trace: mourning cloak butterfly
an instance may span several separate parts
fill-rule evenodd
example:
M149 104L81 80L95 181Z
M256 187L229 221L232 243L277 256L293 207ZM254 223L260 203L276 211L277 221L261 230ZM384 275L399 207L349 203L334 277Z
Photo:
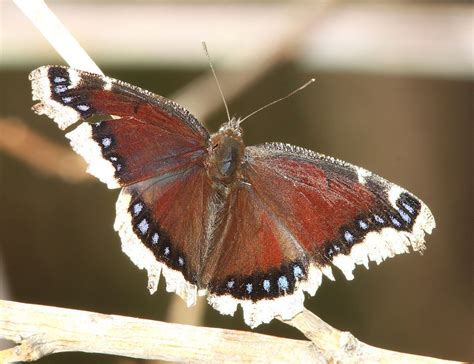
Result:
M332 266L337 266L349 280L357 263L368 267L369 261L381 262L386 258L409 251L410 246L416 251L424 250L424 235L436 226L429 208L414 195L360 167L298 147L279 143L244 147L239 119L232 119L212 135L186 110L172 101L115 79L59 66L43 66L30 73L34 100L41 101L33 107L35 113L48 115L63 129L96 115L113 115L119 118L93 123L84 122L66 135L75 151L88 162L88 171L112 188L123 188L116 204L117 214L114 227L121 237L123 250L139 268L148 270L150 292L155 292L161 272L165 277L168 291L174 291L190 305L195 304L197 295L208 295L208 302L223 314L234 314L239 303L243 308L245 322L252 327L268 322L277 315L287 320L303 310L304 291L314 296L324 274L333 280Z

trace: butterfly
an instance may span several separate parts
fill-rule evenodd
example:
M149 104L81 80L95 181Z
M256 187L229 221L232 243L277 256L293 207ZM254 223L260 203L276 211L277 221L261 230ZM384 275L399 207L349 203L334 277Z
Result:
M281 143L269 143L245 147L239 119L232 118L212 134L187 110L170 100L113 78L60 66L43 66L31 72L33 100L40 100L33 108L36 113L49 115L63 130L79 122L75 129L66 134L74 150L86 160L89 172L111 188L122 188L116 204L115 229L120 236L123 250L138 268L148 271L148 289L155 293L161 273L165 277L167 291L176 293L192 306L199 295L207 295L208 302L222 314L233 315L238 305L242 305L245 322L252 327L271 321L276 315L288 320L303 310L304 292L314 295L324 275L333 280L332 267L338 267L349 280L356 265L368 266L370 261L380 262L397 254L424 250L425 233L431 233L436 223L428 207L418 198L404 189L360 167L299 147ZM110 114L117 118L91 123L89 118Z

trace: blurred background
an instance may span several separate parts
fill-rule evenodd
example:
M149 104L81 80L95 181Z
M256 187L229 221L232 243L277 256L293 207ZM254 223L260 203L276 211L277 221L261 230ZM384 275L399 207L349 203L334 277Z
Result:
M205 38L232 114L242 116L287 93L314 76L317 82L294 97L256 115L244 124L246 145L277 141L299 145L364 167L412 191L431 208L438 226L428 238L426 253L398 256L370 269L357 268L354 281L349 282L335 269L336 283L325 280L315 296L306 300L306 307L339 330L347 330L366 343L388 349L455 360L473 360L472 209L472 149L473 5L469 2L349 1L293 2L205 1L153 2L101 1L48 1L49 6L106 74L178 101L213 131L227 118L200 44ZM201 325L246 330L240 312L235 317L221 316L202 301L191 310L161 285L155 296L148 295L146 273L137 269L121 251L119 237L113 230L117 193L84 173L85 163L71 151L63 134L48 117L33 115L29 71L43 64L65 64L48 42L11 1L1 1L0 126L0 299ZM63 353L40 359L38 363L132 363L136 360L102 355ZM304 339L298 331L275 320L254 331L280 336Z

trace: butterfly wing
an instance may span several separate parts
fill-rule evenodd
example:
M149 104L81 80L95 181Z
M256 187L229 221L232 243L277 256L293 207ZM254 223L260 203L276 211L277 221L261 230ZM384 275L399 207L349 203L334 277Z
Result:
M190 113L174 102L121 81L91 73L58 66L44 66L33 71L30 75L33 91L33 99L41 101L32 108L37 114L45 114L53 119L62 130L80 120L84 120L96 115L116 115L118 119L104 121L93 124L83 122L74 130L67 134L75 151L82 155L89 164L88 171L112 188L128 185L173 170L185 169L195 162L203 159L206 153L208 132Z
M403 189L359 167L297 147L278 143L273 143L246 148L243 169L243 183L236 193L233 212L228 221L227 238L220 251L224 252L216 261L217 269L209 285L211 294L210 303L223 313L234 313L237 303L242 304L247 323L253 326L270 320L275 316L290 317L303 309L304 291L314 294L321 281L322 272L332 278L331 265L339 267L348 279L354 278L352 272L356 264L368 265L369 259L378 263L389 257L407 252L410 246L415 250L423 250L425 232L430 233L435 226L434 218L426 205L416 197ZM248 262L248 268L240 272L236 267L246 267Z
M198 289L202 288L198 279L201 263L200 259L206 235L205 229L207 218L207 202L212 192L204 167L198 164L188 169L169 173L125 187L122 191L117 202L117 215L114 227L121 237L123 250L140 269L147 268L149 279L149 288L152 293L156 290L161 271L165 277L168 291L177 293L190 305L195 303Z
M114 227L121 237L123 250L140 269L146 268L149 276L149 289L154 292L161 272L166 276L168 291L175 291L190 304L195 302L198 287L196 277L200 265L199 250L204 238L204 223L210 186L204 167L209 136L205 128L188 112L177 104L162 97L123 82L99 75L58 66L43 66L30 73L33 91L33 99L41 101L32 108L36 113L49 115L62 130L81 120L85 121L67 135L73 148L88 162L88 171L107 184L109 188L124 187L117 202L117 215ZM90 123L85 120L98 115L116 115L117 119ZM198 252L191 256L188 252Z
M209 256L203 278L208 278L209 303L223 314L233 314L237 308L237 304L242 304L245 322L252 327L268 322L278 315L288 319L302 310L304 298L301 287L314 294L321 281L321 271L313 269L310 264L310 257L283 223L265 203L254 188L243 182L230 197L227 217L224 223L225 227L213 253Z

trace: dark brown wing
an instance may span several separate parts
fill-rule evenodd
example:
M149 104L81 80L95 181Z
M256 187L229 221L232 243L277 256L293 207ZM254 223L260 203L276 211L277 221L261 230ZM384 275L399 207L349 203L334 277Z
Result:
M117 202L117 215L115 226L121 237L123 249L137 266L148 269L150 291L155 291L161 271L166 276L168 291L175 291L190 304L195 302L198 286L197 277L200 267L200 250L204 239L207 204L210 188L204 165L207 154L208 132L190 113L175 103L162 97L123 82L99 75L58 66L45 66L35 70L30 74L33 90L33 99L41 101L32 108L38 113L49 115L62 130L81 120L85 121L67 135L75 151L82 155L89 165L88 170L111 188L124 187ZM101 115L116 115L118 119L89 123L88 118Z
M128 185L173 170L179 170L203 159L206 153L209 134L201 124L188 112L177 104L162 97L123 82L99 75L58 66L44 66L35 70L30 74L33 90L33 98L41 102L33 106L36 113L49 115L63 130L78 121L99 115L114 115L121 118L100 122L95 124L83 123L67 135L74 149L85 158L89 165L88 171L104 182L111 188Z
M246 148L242 182L236 193L229 211L226 230L219 249L220 255L215 261L215 267L209 287L211 303L224 314L234 312L238 302L242 304L247 323L253 326L266 322L276 315L290 317L303 309L303 290L313 294L319 285L322 273L332 277L331 264L339 267L349 280L353 278L352 272L356 264L368 265L369 259L379 263L388 257L407 252L410 245L414 250L424 249L424 232L430 233L435 225L431 212L422 201L403 189L363 169L301 148L276 143Z

